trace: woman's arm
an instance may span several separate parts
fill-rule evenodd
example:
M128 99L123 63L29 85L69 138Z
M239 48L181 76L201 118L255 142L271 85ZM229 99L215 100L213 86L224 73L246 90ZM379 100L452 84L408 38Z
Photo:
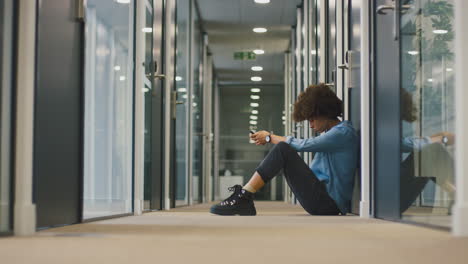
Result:
M260 131L250 135L251 139L255 141L256 145L264 145L267 143L266 140L266 136L269 135L270 135L270 143L274 144L278 144L279 142L286 141L286 137L281 136L272 134L270 132L266 131Z

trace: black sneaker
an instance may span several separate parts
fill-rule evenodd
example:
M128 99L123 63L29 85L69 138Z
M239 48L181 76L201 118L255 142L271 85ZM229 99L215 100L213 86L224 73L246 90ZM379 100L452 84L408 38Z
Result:
M211 213L219 215L256 215L256 211L253 200L253 193L243 190L241 185L234 185L236 186L229 187L229 191L233 191L234 192L231 196L220 203L212 206L210 210Z

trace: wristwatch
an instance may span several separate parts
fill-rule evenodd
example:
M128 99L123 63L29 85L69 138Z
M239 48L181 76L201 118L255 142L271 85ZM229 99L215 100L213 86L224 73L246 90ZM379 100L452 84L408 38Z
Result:
M449 140L448 137L444 135L441 140L444 145L447 146Z
M266 142L269 143L271 142L271 136L270 135L272 134L268 134L265 138Z

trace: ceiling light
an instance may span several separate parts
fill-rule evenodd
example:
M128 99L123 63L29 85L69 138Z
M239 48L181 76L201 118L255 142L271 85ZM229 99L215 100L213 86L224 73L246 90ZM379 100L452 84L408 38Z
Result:
M263 33L267 32L267 29L265 28L260 27L256 28L253 28L253 32L258 33Z
M253 120L251 120L248 122L252 125L257 125L257 121Z
M258 110L252 110L251 113L254 114L258 114Z
M250 118L252 120L256 120L259 118L257 116L253 115L251 115Z
M153 31L152 28L148 27L144 27L146 28L142 28L142 32L147 33L151 33Z
M252 78L251 76L251 81L257 82L262 81L262 78L258 76L253 76Z
M116 2L122 4L126 4L130 3L130 0L116 0Z
M318 52L314 49L315 50L311 50L311 54L314 55L318 54L316 53Z
M260 99L260 96L258 95L251 95L250 98L254 100L256 100Z
M440 29L437 29L433 30L433 33L436 34L446 34L449 32L446 30Z
M252 51L257 55L260 55L265 53L265 51L261 49L256 49Z
M120 71L121 67L117 65L117 66L114 67L115 72L116 71Z
M446 71L448 72L452 72L454 70L451 68L447 68Z
M263 67L259 66L252 66L251 69L253 71L262 71L263 69Z
M407 53L414 56L420 53L417 51L408 51Z
M250 103L250 106L253 107L257 107L260 105L257 103Z
M266 4L270 3L270 0L254 0L255 3L262 4Z
M433 82L433 80L434 79L430 78L426 80L429 82Z
M178 88L177 91L180 92L185 92L188 90L184 87L180 87L182 88Z
M251 88L251 92L254 93L258 93L262 90L259 88Z
M120 76L119 79L121 81L125 81L126 79L126 77L124 76Z
M282 120L286 120L286 117L284 116L282 116Z
M142 91L146 93L147 92L149 92L149 88L145 87L146 88L142 88Z
M179 76L176 76L175 79L177 81L181 81L183 78Z

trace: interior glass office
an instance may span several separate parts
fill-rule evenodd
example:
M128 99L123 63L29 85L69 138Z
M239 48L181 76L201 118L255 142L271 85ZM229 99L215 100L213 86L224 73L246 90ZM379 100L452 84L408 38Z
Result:
M11 198L12 192L10 159L12 155L11 150L11 98L13 79L13 33L14 1L10 0L0 1L0 122L1 126L0 133L0 234L11 231L12 226L11 215Z
M128 213L132 212L133 138L133 95L134 29L134 1L118 2L111 0L88 0L86 10L85 37L85 85L84 170L84 190L83 219Z

